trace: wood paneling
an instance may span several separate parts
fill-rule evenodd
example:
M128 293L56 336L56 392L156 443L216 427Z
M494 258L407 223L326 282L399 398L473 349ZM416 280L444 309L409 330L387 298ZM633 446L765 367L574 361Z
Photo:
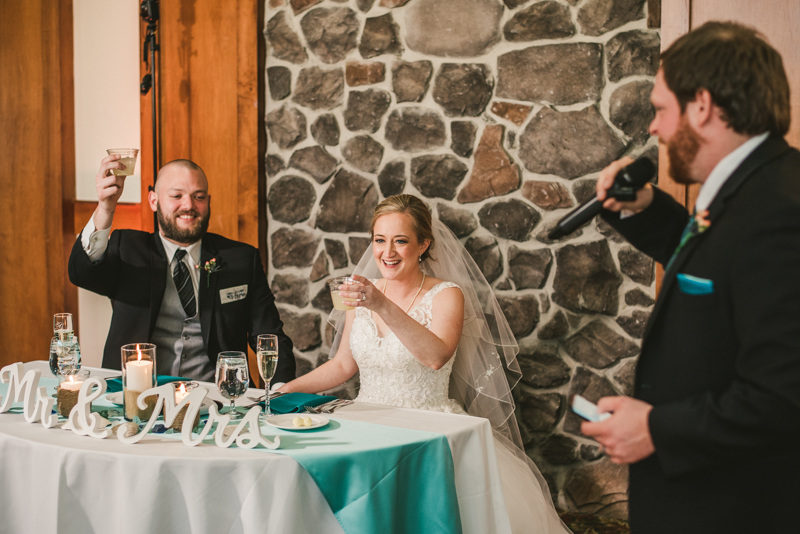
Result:
M6 131L0 138L0 219L3 223L0 227L0 300L4 310L0 319L0 364L45 358L52 333L52 313L66 311L77 313L77 296L74 288L66 283L65 252L72 243L72 203L75 197L74 118L72 63L72 1L27 0L23 2L0 2L0 54L4 75L0 90L0 123Z
M116 208L111 228L112 231L122 229L142 230L142 205L138 203L119 203ZM75 235L80 234L97 207L98 202L77 201L74 205L74 213L73 224ZM70 249L73 243L70 243Z

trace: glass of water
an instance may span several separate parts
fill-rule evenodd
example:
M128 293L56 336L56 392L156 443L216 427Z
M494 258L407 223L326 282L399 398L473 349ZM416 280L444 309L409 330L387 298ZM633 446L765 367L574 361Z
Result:
M81 366L81 352L77 336L72 336L68 339L62 339L57 336L51 339L49 358L49 364L51 372L54 376L62 378L79 370Z
M238 351L225 351L219 353L216 368L215 382L221 395L231 402L229 413L232 419L238 419L242 416L235 411L235 400L244 395L248 387L249 379L248 365L246 353Z
M257 341L257 359L259 372L261 377L265 383L265 390L266 406L264 414L266 418L273 415L270 408L270 383L274 376L277 367L278 359L278 339L276 335L268 334L263 334L258 336Z

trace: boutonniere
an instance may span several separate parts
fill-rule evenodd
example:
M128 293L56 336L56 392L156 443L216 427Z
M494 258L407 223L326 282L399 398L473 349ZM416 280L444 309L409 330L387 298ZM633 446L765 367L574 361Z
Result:
M202 268L206 271L207 275L207 287L210 287L210 283L211 275L218 272L222 270L222 266L218 264L216 258L212 258L211 260L206 261ZM196 268L200 268L198 265Z
M707 230L710 226L711 222L708 218L709 214L708 210L704 210L695 214L695 220L697 227L697 232L698 234L702 233Z

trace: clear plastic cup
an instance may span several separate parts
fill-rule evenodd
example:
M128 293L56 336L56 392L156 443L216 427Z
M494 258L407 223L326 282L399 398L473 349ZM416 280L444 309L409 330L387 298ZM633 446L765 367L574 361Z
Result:
M337 277L326 280L331 292L331 296L333 303L334 309L345 311L354 309L353 307L345 305L343 301L344 300L340 293L339 286L347 284L354 284L359 285L359 282L350 277L344 276L346 277Z
M119 160L126 168L124 169L112 169L112 173L117 176L128 176L133 174L139 150L131 148L118 148L114 149L107 149L107 153L110 155L117 155L121 156Z

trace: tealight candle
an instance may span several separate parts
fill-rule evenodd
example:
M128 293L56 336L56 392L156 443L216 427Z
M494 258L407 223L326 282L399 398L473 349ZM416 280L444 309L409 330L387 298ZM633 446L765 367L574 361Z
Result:
M57 400L57 412L63 417L68 417L72 409L78 401L80 390L84 382L89 376L89 370L79 370L65 376L63 381L59 385L56 396Z
M196 382L178 382L175 384L179 386L175 388L175 399L176 405L185 399L198 385ZM189 403L178 412L171 427L178 433L182 430L185 417L188 411ZM199 424L199 410L193 423L192 429Z

